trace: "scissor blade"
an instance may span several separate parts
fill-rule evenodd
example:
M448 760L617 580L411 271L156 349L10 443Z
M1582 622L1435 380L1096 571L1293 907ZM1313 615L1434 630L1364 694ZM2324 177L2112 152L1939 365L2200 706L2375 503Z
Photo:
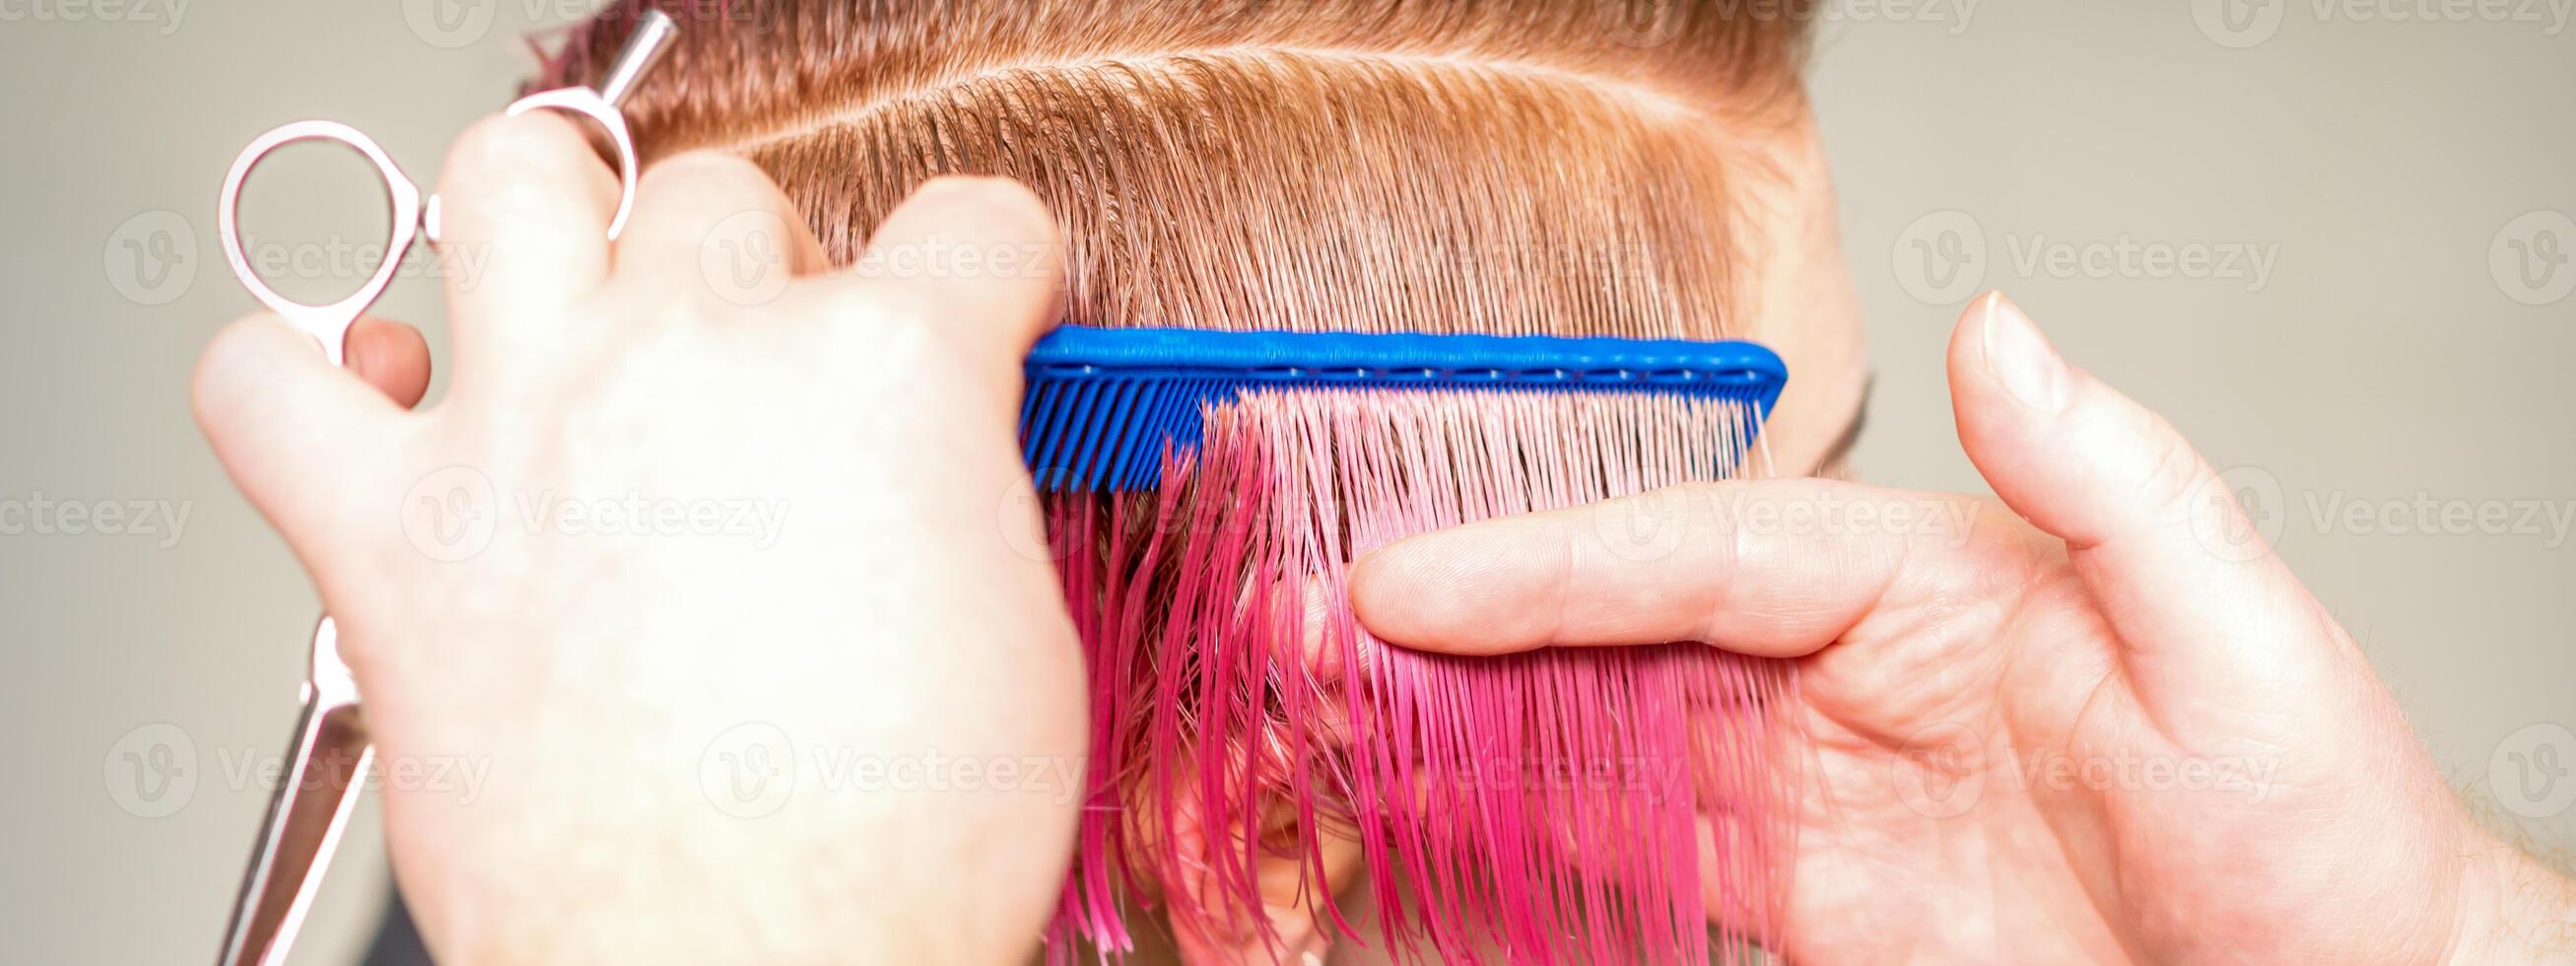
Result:
M292 766L284 772L261 831L230 925L219 966L276 966L284 961L356 801L372 752L357 703L342 701L326 703L308 699L300 716L293 742Z

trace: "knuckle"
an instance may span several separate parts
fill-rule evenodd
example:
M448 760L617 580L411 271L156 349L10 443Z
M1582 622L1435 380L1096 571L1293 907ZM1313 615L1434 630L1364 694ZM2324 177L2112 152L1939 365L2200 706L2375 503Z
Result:
M676 154L655 163L642 176L647 184L662 188L686 185L697 191L723 187L736 193L766 189L769 184L767 173L751 161L735 154L709 149L697 149Z
M202 402L206 389L256 351L256 342L262 325L277 324L276 317L267 313L252 313L235 319L219 328L208 340L197 359L192 380Z
M452 146L447 161L447 178L459 182L521 176L530 171L545 171L564 166L565 159L587 151L586 144L572 123L547 111L534 111L518 115L494 114L472 123Z
M200 358L200 370L243 364L267 358L270 344L292 329L283 317L271 312L262 311L243 315L221 327L209 340Z
M927 207L955 212L969 224L979 226L986 232L1013 237L1054 237L1057 229L1048 205L1029 185L1013 178L993 176L951 176L936 177L924 183L915 193L913 200Z
M2139 484L2139 491L2147 495L2161 520L2168 522L2190 518L2202 483L2212 475L2197 452L2168 421L2158 416L2151 419L2148 430L2154 453Z
M250 405L261 389L272 381L281 362L278 342L302 335L291 330L283 318L272 313L260 312L242 316L221 327L208 341L191 372L189 389L191 406L202 423L225 421L236 411Z

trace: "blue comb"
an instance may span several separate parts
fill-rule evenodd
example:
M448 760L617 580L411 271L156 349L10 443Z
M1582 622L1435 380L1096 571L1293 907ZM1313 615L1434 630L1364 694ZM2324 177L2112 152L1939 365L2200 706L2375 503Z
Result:
M1195 449L1207 407L1227 404L1241 393L1265 389L1438 390L1637 393L1746 402L1766 418L1786 381L1786 367L1771 350L1751 342L1480 335L1476 334L1229 332L1173 328L1114 329L1065 326L1040 339L1025 360L1026 396L1019 426L1025 457L1040 490L1147 490L1158 486L1165 451Z

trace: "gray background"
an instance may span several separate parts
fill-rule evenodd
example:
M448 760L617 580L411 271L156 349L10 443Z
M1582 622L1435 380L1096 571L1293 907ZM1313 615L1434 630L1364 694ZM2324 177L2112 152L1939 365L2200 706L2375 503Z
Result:
M1855 467L1862 478L1923 488L1982 490L1954 441L1940 352L1955 311L1979 285L2010 290L2077 361L2172 417L2251 500L2284 554L2363 643L2456 784L2514 832L2551 847L2576 843L2576 777L2525 765L2576 767L2575 551L2558 526L2477 525L2480 504L2576 513L2576 382L2576 264L2576 39L2548 2L2481 13L2474 5L2364 4L1903 0L1838 7L1824 27L1813 87L1842 192L1845 243L1869 314L1878 382ZM226 272L214 233L213 197L232 152L266 126L300 116L336 117L372 132L426 184L453 132L506 101L526 64L520 32L587 13L575 0L447 0L464 19L441 22L424 2L99 5L13 0L0 5L7 176L0 179L0 273L9 295L0 349L0 501L162 502L190 513L175 533L0 533L0 776L0 961L190 963L212 953L266 792L236 771L245 756L274 756L289 724L315 599L293 560L224 480L186 414L185 378L205 336L251 303ZM353 167L322 154L292 158L258 196L262 231L305 242L311 258L378 237L380 208ZM339 863L299 962L349 962L375 914L383 862L371 816ZM2416 501L2469 523L2406 534L2315 515L2359 504L2416 513ZM444 340L433 279L401 281L381 307ZM351 284L319 263L290 273L306 295Z

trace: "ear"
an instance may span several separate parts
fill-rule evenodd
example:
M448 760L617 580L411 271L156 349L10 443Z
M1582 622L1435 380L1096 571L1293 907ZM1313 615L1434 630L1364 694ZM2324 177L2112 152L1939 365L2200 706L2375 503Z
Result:
M1352 883L1360 863L1360 844L1341 829L1303 827L1292 789L1273 784L1262 797L1271 804L1260 815L1240 817L1222 827L1212 829L1197 797L1179 803L1171 842L1180 868L1198 870L1180 882L1165 884L1170 899L1205 913L1174 915L1174 937L1184 965L1195 966L1321 966L1340 929L1331 896ZM1258 910L1238 909L1231 889L1221 888L1217 863L1241 863L1246 834L1277 845L1312 841L1312 849L1265 849L1254 861L1253 875L1261 904Z

